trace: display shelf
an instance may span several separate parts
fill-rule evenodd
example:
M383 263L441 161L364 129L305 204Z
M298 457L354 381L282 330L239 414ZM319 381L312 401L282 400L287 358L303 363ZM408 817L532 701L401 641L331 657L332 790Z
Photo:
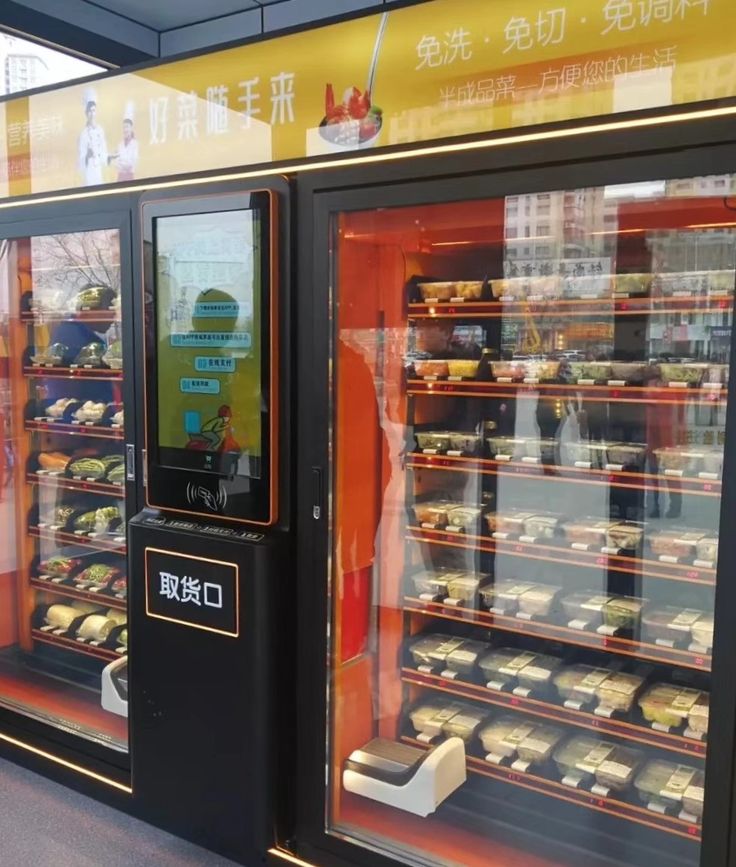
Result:
M124 440L124 429L98 425L76 424L62 422L29 420L25 422L25 431L32 432L63 434L73 436L92 437L113 440Z
M114 551L122 553L126 551L125 541L117 541L125 537L93 537L47 528L29 525L28 534L33 537L53 542L62 545L80 545L102 551Z
M654 811L638 804L614 797L604 797L587 789L570 787L551 779L529 772L519 772L510 767L496 765L474 756L466 756L468 772L506 783L514 785L625 820L677 835L700 843L701 837L701 825L678 816ZM411 737L404 736L401 741L427 750L427 745Z
M526 318L530 315L557 317L594 317L599 320L608 316L646 315L691 313L696 314L722 314L733 310L733 296L698 296L686 297L656 297L614 298L610 296L587 299L575 299L555 298L531 300L520 300L410 303L408 309L408 319L469 318Z
M23 311L20 316L21 321L25 323L42 325L53 322L111 323L120 321L120 310L108 309L102 310L89 310L73 312L43 312Z
M601 486L616 489L648 490L654 487L676 483L678 492L701 496L717 498L721 497L721 481L717 479L646 473L622 470L592 469L538 462L512 461L502 461L486 458L416 453L408 454L406 466L410 468L461 472L472 474L495 475L553 482L565 482Z
M408 526L408 541L518 557L529 560L536 560L588 568L593 567L631 574L642 577L683 582L701 586L715 586L716 570L689 563L672 563L621 554L606 553L603 549L591 550L582 550L563 544L549 544L522 542L520 538L494 539L487 536L477 536L459 532Z
M109 661L120 659L122 654L113 649L94 645L89 643L43 631L34 627L31 631L33 639L57 647Z
M639 725L614 717L610 718L582 710L574 710L555 703L506 691L493 690L481 685L460 680L449 680L439 675L428 674L406 667L402 671L402 681L413 686L425 688L444 693L455 697L477 701L493 706L526 713L552 722L569 724L604 734L618 737L647 746L660 748L691 757L705 757L706 750L705 742L674 733L657 731L643 723Z
M587 385L538 382L492 382L473 380L458 382L453 381L410 378L407 384L407 394L415 396L434 396L535 400L544 397L559 399L578 399L606 403L671 405L678 406L699 404L717 407L726 406L726 389L719 385L715 387L647 387L628 385Z
M127 601L105 592L93 592L79 588L69 583L59 583L50 578L43 578L36 576L29 579L30 586L38 590L73 599L81 600L98 604L102 607L114 608L121 610L127 610Z
M93 380L120 381L124 378L122 369L115 370L107 368L79 367L30 366L25 366L23 370L24 376L31 378L47 378L81 380Z
M63 475L28 473L25 479L29 485L37 485L44 488L70 490L120 498L125 497L125 489L123 484L115 484L71 478Z
M414 614L479 626L499 632L535 637L568 645L600 650L644 660L710 672L711 656L686 649L674 648L613 635L601 634L594 630L576 629L547 622L522 619L514 616L494 614L488 611L444 605L438 602L428 602L415 597L405 597L403 610Z

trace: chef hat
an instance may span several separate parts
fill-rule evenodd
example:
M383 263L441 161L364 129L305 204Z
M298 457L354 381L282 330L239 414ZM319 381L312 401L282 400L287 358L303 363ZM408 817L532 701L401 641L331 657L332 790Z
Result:
M85 88L83 99L83 103L85 111L87 111L91 102L96 105L97 101L97 95L95 89L91 87Z
M126 101L123 114L123 121L129 121L132 123L134 122L135 110L135 103L132 101Z

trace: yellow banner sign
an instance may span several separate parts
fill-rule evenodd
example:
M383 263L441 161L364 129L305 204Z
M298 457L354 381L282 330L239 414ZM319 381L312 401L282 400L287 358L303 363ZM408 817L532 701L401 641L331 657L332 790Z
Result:
M734 0L432 0L419 4L129 72L108 74L90 83L68 86L0 103L0 161L0 196L18 195L192 172L332 155L643 108L681 104L736 95L736 47L732 35Z

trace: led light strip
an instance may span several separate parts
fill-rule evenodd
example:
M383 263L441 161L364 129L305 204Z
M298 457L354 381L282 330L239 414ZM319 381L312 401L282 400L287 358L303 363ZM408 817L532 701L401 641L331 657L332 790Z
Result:
M24 750L62 766L67 769L88 777L104 784L112 787L127 794L132 794L133 790L132 788L88 769L12 737L0 732L0 740L13 746Z
M268 850L268 854L282 859L300 867L315 867L310 863L302 860L284 850L276 848L272 848Z
M15 207L21 204L37 204L61 201L93 198L103 196L198 185L230 180L259 178L272 175L279 175L318 171L346 166L356 166L399 161L420 157L462 152L480 151L512 145L549 141L615 131L647 128L662 125L674 125L686 122L736 116L736 105L718 108L697 110L660 116L599 123L592 123L570 128L515 134L489 139L420 147L396 153L375 154L357 157L335 159L313 163L297 163L282 165L273 165L248 171L225 173L203 177L151 183L141 183L120 188L115 186L91 191L20 197L3 200L0 204L0 210Z

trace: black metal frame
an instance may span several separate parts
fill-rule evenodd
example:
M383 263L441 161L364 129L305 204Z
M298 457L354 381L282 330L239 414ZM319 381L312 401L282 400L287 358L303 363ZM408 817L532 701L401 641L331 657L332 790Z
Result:
M132 301L132 274L131 261L132 243L130 213L119 200L101 207L99 201L94 211L70 215L60 208L51 209L41 214L38 208L0 212L0 238L9 239L52 234L90 231L115 228L120 234L122 320L125 324L122 335L125 370L130 372L123 380L123 399L126 409L126 439L123 445L133 442L137 427L134 394L135 346ZM0 730L67 760L126 785L130 783L130 754L122 754L47 724L25 717L22 713L0 709ZM126 505L132 513L138 509L138 489L135 481L125 481ZM0 754L5 748L0 741ZM130 732L132 723L129 719L128 727Z
M315 478L327 478L330 464L330 429L329 359L331 312L328 307L330 215L340 211L454 201L627 182L726 173L736 170L736 125L731 119L715 118L680 124L674 132L665 126L590 134L585 136L536 141L463 155L461 161L448 155L377 166L300 175L297 187L299 208L298 317L298 502L297 506L299 582L298 685L298 781L297 852L300 858L328 866L356 863L370 867L388 867L394 860L325 833L325 803L327 708L325 702L329 684L327 636L328 632L327 565L329 561L328 493L315 486ZM716 641L712 676L713 704L709 742L718 748L709 750L702 867L725 867L736 862L736 829L732 824L736 702L735 677L736 631L730 628L729 613L736 605L736 587L730 577L736 568L736 547L726 519L736 508L736 447L727 445L721 512L721 539L716 606ZM727 424L729 432L736 423L733 405L736 385L730 384ZM736 340L732 345L731 363L736 365Z

